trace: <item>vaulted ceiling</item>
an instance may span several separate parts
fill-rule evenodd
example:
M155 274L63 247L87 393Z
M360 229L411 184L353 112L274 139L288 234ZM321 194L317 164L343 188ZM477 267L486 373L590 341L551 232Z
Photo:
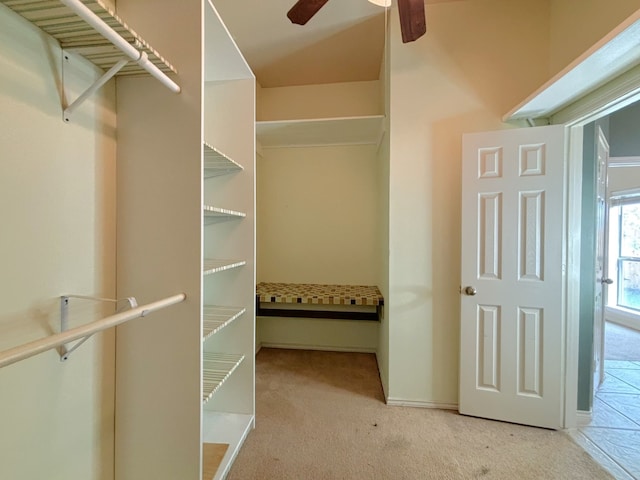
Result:
M292 24L286 16L287 11L293 6L296 0L212 0L256 76L259 84L264 88L286 86L356 81L375 80L379 78L384 42L385 9L375 5L366 0L331 0L304 26ZM427 4L458 0L425 0ZM427 36L429 19L427 15Z

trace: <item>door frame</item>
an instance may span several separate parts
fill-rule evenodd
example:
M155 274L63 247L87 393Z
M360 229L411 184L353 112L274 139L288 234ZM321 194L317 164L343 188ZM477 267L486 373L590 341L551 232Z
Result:
M567 189L566 193L567 203L566 241L565 243L567 264L566 277L566 325L564 419L564 428L577 428L578 411L577 406L578 390L577 386L578 370L579 330L580 323L579 310L580 278L580 240L572 241L569 232L578 232L582 230L581 212L582 192L583 126L640 100L640 78L635 78L632 82L622 85L615 79L600 88L592 94L558 112L549 118L550 124L563 124L567 130ZM593 376L593 365L590 372Z
M640 28L640 10L638 10L600 40L516 107L502 117L505 122L521 120L518 126L530 125L563 124L567 130L565 213L565 240L562 247L566 262L564 285L565 301L564 376L564 428L574 428L577 422L579 318L580 242L571 240L569 232L581 232L582 154L583 126L640 100L640 56L635 53L635 34ZM603 69L600 63L606 59L610 68ZM617 48L604 48L616 42Z

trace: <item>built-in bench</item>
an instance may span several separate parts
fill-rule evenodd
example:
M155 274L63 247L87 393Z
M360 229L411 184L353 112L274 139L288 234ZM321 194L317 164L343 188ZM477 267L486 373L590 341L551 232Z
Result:
M384 299L378 287L373 286L279 283L259 282L256 289L256 315L265 316L340 319L377 321L381 318Z

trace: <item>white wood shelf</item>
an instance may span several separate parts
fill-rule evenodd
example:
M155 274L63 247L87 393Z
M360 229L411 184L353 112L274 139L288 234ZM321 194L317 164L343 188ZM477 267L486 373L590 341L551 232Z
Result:
M242 260L233 260L211 259L204 259L203 264L203 274L206 275L224 271L230 269L237 268L246 264L246 261Z
M384 115L373 115L369 116L346 117L269 121L260 121L256 123L256 131L257 139L262 148L302 147L311 146L346 145L360 145L371 144L378 145L384 132Z
M244 355L237 354L203 352L203 368L202 372L203 384L203 403L209 401L216 392L232 374L245 358Z
M216 306L217 305L203 305L203 342L213 335L214 335L245 313L246 308L242 307Z
M228 174L243 170L242 166L223 153L218 150L214 147L205 142L203 143L204 164L204 178L209 178Z
M56 0L0 0L6 6L57 40L63 49L81 55L103 70L108 70L116 64L123 56L122 52L115 47L97 31L70 9ZM176 69L109 8L99 0L83 0L82 3L87 7L126 41L147 54L150 61L164 73L176 73ZM117 73L117 75L138 75L147 72L135 62L130 62Z
M225 220L241 219L246 217L246 214L242 212L211 206L205 205L203 208L203 212L205 223L208 223L216 221Z
M202 232L203 253L235 260L203 259L205 275L236 268L232 273L203 280L201 301L203 349L202 364L202 409L201 442L227 444L228 448L216 472L205 480L224 480L249 431L254 427L255 405L255 299L249 293L255 290L255 77L210 0L204 0L204 61L202 153L203 157L202 186L205 202L214 208L205 207L203 223L236 219L231 225L205 227ZM234 377L218 392L233 373ZM236 207L232 210L220 208L225 206ZM223 151L233 153L233 159Z

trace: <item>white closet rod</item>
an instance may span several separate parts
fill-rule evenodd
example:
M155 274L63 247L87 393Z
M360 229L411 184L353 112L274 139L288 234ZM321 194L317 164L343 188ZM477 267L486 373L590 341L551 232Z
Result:
M180 93L180 87L155 65L149 60L145 52L139 51L124 39L91 10L79 0L60 0L60 2L69 8L125 54L129 58L134 61L173 92Z
M93 334L118 325L133 319L143 317L150 313L183 301L186 297L185 293L181 293L123 312L109 316L104 318L42 339L27 343L17 347L0 352L0 368L17 362L48 350L59 347L67 343Z

